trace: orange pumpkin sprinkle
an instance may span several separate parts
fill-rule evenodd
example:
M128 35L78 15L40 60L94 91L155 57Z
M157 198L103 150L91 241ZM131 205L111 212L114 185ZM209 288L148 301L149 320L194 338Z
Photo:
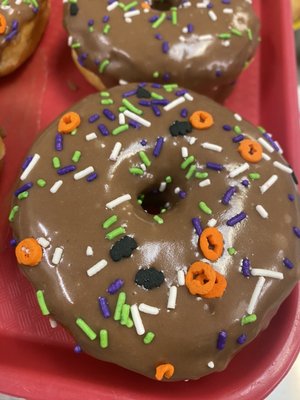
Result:
M190 122L194 128L199 129L206 129L210 127L214 124L214 121L212 115L205 111L197 111L193 113L190 118Z
M31 267L36 266L39 264L42 258L43 253L42 252L42 248L35 238L27 238L23 240L16 246L15 252L18 263L27 266Z
M61 118L58 125L58 131L61 133L70 133L74 130L79 126L81 121L80 118L79 114L74 112L69 112L65 114L61 117Z
M160 381L164 378L169 379L173 376L174 372L174 366L170 363L166 363L168 364L162 364L156 367L156 371L155 378Z
M209 227L209 228L204 229L200 236L199 241L199 246L205 258L206 258L211 261L215 261L219 258L220 258L223 252L223 236L219 230L217 228L213 227Z
M247 161L252 163L256 163L260 161L262 159L262 155L263 151L262 146L257 142L249 139L245 139L240 142L240 143L238 150L241 156Z
M191 294L201 296L206 294L211 291L215 283L216 277L216 273L212 267L212 266L207 263L201 261L197 261L190 266L186 276L186 285L189 290Z

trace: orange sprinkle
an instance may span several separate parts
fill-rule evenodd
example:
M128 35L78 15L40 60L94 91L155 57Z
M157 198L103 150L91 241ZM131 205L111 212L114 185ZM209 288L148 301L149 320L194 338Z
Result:
M79 126L81 121L80 118L79 114L75 112L69 112L65 114L61 117L61 118L58 125L58 131L61 133L70 133Z
M216 278L215 283L211 291L201 297L208 298L218 298L222 297L227 286L227 282L226 278L222 275L220 273L216 272Z
M141 8L146 9L150 9L150 7L149 3L145 2L142 2L141 4Z
M219 258L220 258L223 252L223 236L219 230L217 228L213 227L209 227L209 228L204 229L200 236L199 241L199 246L205 258L206 258L211 261L215 261Z
M245 139L240 142L238 149L238 152L239 150L241 156L247 161L252 163L256 163L260 161L262 158L262 154L263 150L261 145L257 142L249 139Z
M205 111L197 111L193 113L190 118L190 122L194 128L199 129L206 129L210 127L214 124L214 121L212 115Z
M199 295L201 296L206 294L212 290L215 283L216 277L216 273L210 264L201 261L197 261L190 266L186 276L186 285L192 295Z
M173 376L174 372L174 366L170 363L166 363L168 364L160 364L160 365L156 367L156 371L155 378L160 381L164 378L169 379Z
M30 267L37 266L40 262L42 258L43 253L42 252L42 248L39 244L36 239L32 238L27 238L23 240L17 245L17 246L15 250L16 257L19 264L25 265Z
M2 14L0 14L0 35L5 33L7 25L7 22L5 16Z

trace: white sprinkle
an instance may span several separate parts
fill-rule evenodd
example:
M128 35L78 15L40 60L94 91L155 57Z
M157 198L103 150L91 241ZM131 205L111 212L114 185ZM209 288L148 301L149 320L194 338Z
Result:
M188 33L188 28L187 27L183 27L182 30L183 33Z
M142 335L145 333L145 329L138 309L137 304L135 304L131 306L131 314L136 331L138 335Z
M188 101L193 101L194 99L192 95L187 92L187 93L184 94L184 98Z
M130 111L129 110L125 110L124 113L124 115L128 117L137 122L146 127L150 127L151 126L151 122Z
M228 40L222 40L221 42L222 46L227 47L231 46L230 45L230 41Z
M262 158L267 161L271 160L271 157L267 154L263 152L262 154Z
M261 292L266 279L262 276L260 276L257 283L252 295L250 302L247 309L247 313L250 315L253 314L255 308L258 301L259 296Z
M105 259L102 259L87 270L87 274L90 278L91 277L99 272L106 267L108 263L107 262Z
M78 172L74 174L74 178L75 180L79 180L87 176L91 173L94 172L94 168L91 166L90 166L86 168L85 169Z
M215 366L213 361L211 361L206 365L210 368L213 369L214 367Z
M206 179L204 180L199 182L199 186L201 187L205 187L210 185L211 183L210 179Z
M181 187L177 187L174 189L174 193L177 194L179 193L181 189L179 188Z
M172 109L185 102L185 98L186 97L183 96L179 97L171 102L162 108L166 111L168 111Z
M211 219L207 222L207 226L212 227L213 227L217 224L217 220L213 218Z
M274 174L275 175L272 175L261 187L260 185L260 190L263 195L277 180L278 178L278 176Z
M233 178L249 169L250 167L248 163L245 163L241 165L230 172L229 175L230 178Z
M256 210L261 217L265 219L268 218L269 214L268 216L268 213L262 205L256 205Z
M236 114L235 112L234 117L237 121L242 121L242 117L237 113Z
M127 81L123 79L119 79L119 85L126 85L129 83Z
M120 142L116 142L109 158L109 160L114 161L116 161L119 155L122 148L122 144Z
M52 262L54 265L58 265L62 257L63 252L63 248L59 247L56 247L52 258Z
M279 279L280 280L284 279L284 277L283 273L271 270L265 269L260 269L252 268L251 271L251 275L254 276L261 276L269 278Z
M273 164L275 167L281 170L290 174L294 173L293 172L293 170L289 167L277 161L274 161Z
M208 13L208 14L212 21L215 21L213 22L217 21L218 17L217 19L217 16L213 10L209 10Z
M138 309L139 307L139 311L140 311L147 314L154 315L158 315L160 310L160 309L156 307L150 306L144 303L140 303Z
M196 5L197 8L207 8L208 3L209 5L209 0L202 0L202 2L198 2Z
M135 16L140 15L140 10L132 10L134 11L125 12L124 14L124 18L130 18Z
M213 35L209 34L205 34L207 35L203 35L199 37L199 40L204 41L212 40L213 39Z
M182 147L181 150L181 154L183 158L187 158L188 156L188 148L186 147Z
M184 136L184 139L191 145L195 144L195 143L197 140L197 138L192 136Z
M69 47L72 45L73 42L73 38L70 34L68 37L67 43Z
M168 309L175 309L176 305L177 293L177 287L175 286L171 286L169 292L169 294L167 306Z
M111 11L118 7L119 3L120 2L116 1L107 6L106 10L107 8L107 11L111 12L109 11Z
M223 11L224 14L232 14L233 13L233 9L231 8L224 8Z
M159 192L164 192L167 186L167 183L163 181L162 183L161 181L159 188Z
M94 252L93 253L93 248L91 246L87 246L86 253L87 256L93 256Z
M39 244L44 248L46 248L50 245L50 241L49 241L43 237L40 237L36 239Z
M121 204L126 201L131 200L131 198L130 194L125 194L113 200L106 204L106 208L112 209L117 206Z
M126 121L125 120L125 115L123 113L119 113L119 125L124 125Z
M140 165L140 166L143 171L146 171L147 168L145 164L143 163L141 164Z
M58 325L57 323L54 319L50 318L49 317L49 321L51 328L55 329Z
M278 147L279 148L279 152L277 153L282 154L283 154L283 150L279 143L277 142L279 141L275 141L275 143Z
M20 180L25 180L36 165L40 158L40 155L36 153L33 157L29 164L23 172L20 177Z
M259 139L258 137L258 142L268 151L271 153L275 152L274 151L274 148L264 139L260 137Z
M95 132L91 132L93 133L88 134L85 136L86 140L86 141L90 141L96 139L97 137L96 133Z
M207 142L202 143L201 145L203 148L218 152L220 152L224 149L221 146Z
M53 193L53 194L57 192L61 186L62 186L63 182L62 180L57 180L59 181L56 181L50 189L50 192Z
M177 271L177 279L179 286L184 286L185 284L185 275L184 270L181 270Z

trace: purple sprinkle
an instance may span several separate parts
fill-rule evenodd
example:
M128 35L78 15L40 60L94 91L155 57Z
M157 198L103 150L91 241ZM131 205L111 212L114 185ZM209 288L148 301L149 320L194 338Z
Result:
M88 120L89 123L93 123L99 119L100 117L101 116L97 113L96 113L92 115L91 115Z
M218 171L220 171L224 169L224 166L221 164L211 162L207 162L206 165L207 168L212 169Z
M115 114L110 110L108 109L104 109L103 112L104 116L110 120L110 121L114 121L116 118Z
M161 34L157 33L156 35L155 33L155 38L158 40L162 40L163 38Z
M247 338L246 334L241 334L237 339L237 343L241 345L245 343L247 339Z
M192 33L194 30L194 26L193 25L189 23L187 26L188 33Z
M98 177L97 173L93 172L87 176L86 180L87 182L91 182L97 178Z
M181 90L177 90L175 93L175 95L179 97L182 96L187 93L187 90L183 89L179 89Z
M18 243L16 239L11 239L9 243L10 243L10 246L15 247L16 247Z
M164 106L170 103L169 102L167 99L154 99L156 100L152 100L151 103L153 105L159 105Z
M232 142L236 143L241 141L244 140L245 136L242 134L240 134L232 138Z
M109 135L109 131L107 127L105 127L107 126L103 124L99 124L98 127L97 127L100 132L103 136L107 136Z
M161 84L157 83L152 83L151 86L153 88L157 88L157 89L161 88Z
M102 21L103 23L107 23L108 22L110 17L108 15L104 15L106 16L103 16Z
M182 199L186 198L187 194L185 191L180 190L178 194L181 199Z
M145 100L140 100L139 103L139 105L150 107L151 105L151 101Z
M155 15L151 17L147 20L151 23L152 23L156 21L156 19L157 21L159 17L156 15Z
M223 350L225 346L227 337L227 332L225 331L220 331L218 335L217 344L217 349L219 350Z
M99 306L101 311L104 318L109 318L111 314L110 311L107 299L104 297L99 297L98 300Z
M14 31L18 29L19 25L19 24L18 20L13 20L12 23L11 29L14 30Z
M147 86L147 83L145 82L141 82L137 85L140 87L144 87Z
M162 51L165 55L166 54L169 52L169 43L166 41L165 40L162 44Z
M288 194L288 198L292 203L295 199L295 196L292 194Z
M240 222L247 217L246 213L242 211L242 212L238 214L231 218L232 219L227 220L226 224L229 226L233 226ZM299 231L299 236L300 234L300 229Z
M88 58L88 54L87 53L83 53L78 56L78 61L80 65L83 65L87 58Z
M82 352L82 350L80 346L79 345L75 345L74 350L75 353L78 354Z
M196 217L194 218L192 218L192 223L196 231L197 235L199 235L200 236L203 230L203 227L202 229L200 218Z
M222 76L222 71L219 69L218 68L215 72L215 76L218 78Z
M62 151L63 149L63 137L61 133L57 133L55 137L55 150L58 151Z
M140 143L142 146L146 146L147 144L147 140L146 139L142 139L140 142Z
M32 160L33 158L33 156L28 156L25 160L22 166L22 170L24 171L28 166Z
M24 192L31 188L33 185L33 183L31 182L29 182L25 184L19 188L15 191L15 196L17 197L19 194Z
M212 9L213 8L213 4L211 2L207 4L207 7L208 9Z
M7 36L6 34L5 41L9 41L15 37L17 35L18 31L16 30L12 30Z
M185 108L183 108L180 113L180 115L182 118L186 118L188 114L188 110Z
M57 172L58 175L64 175L73 171L76 170L76 166L74 165L69 165L58 169Z
M250 272L250 265L251 267L250 260L248 258L244 258L242 261L242 274L246 277L250 277L251 273Z
M107 292L110 294L114 294L124 285L124 281L120 279L116 279L115 281L111 283L107 289Z
M275 151L279 152L280 150L277 144L276 143L268 133L263 133L264 138L265 138L274 149Z
M132 120L129 120L128 122L129 126L134 127L132 128L137 129L141 128L142 125L136 121Z
M168 72L164 72L162 77L164 82L169 82L171 78L170 79L170 74Z
M250 180L244 179L241 183L243 186L248 187L250 182L248 181Z
M158 157L161 151L164 141L165 140L161 137L158 137L157 141L156 142L155 146L153 150L153 155L156 157Z
M227 5L231 4L231 0L222 0L222 3Z
M158 106L154 105L152 105L152 107L151 107L153 112L156 117L159 117L161 114L161 112Z
M89 27L94 25L94 19L89 19L88 21L88 25Z
M299 238L300 238L300 228L295 226L294 225L293 230L294 234Z
M232 197L236 192L236 187L232 186L230 186L228 190L225 193L222 198L222 202L224 205L228 205Z
M223 124L223 130L227 131L231 131L232 129L233 128L229 125L225 124L224 126Z
M283 261L284 266L288 268L288 269L292 269L294 266L294 265L291 260L287 259L289 258L284 258Z
M136 89L132 90L131 90L123 93L122 96L124 98L126 98L131 96L136 95L137 91Z

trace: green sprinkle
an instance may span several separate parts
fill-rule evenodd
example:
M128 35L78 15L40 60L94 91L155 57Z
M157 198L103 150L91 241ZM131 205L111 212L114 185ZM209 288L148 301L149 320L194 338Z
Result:
M152 26L155 30L157 28L162 24L166 17L166 13L164 11L163 14L162 12L160 16L152 25Z
M102 91L99 93L101 97L110 97L110 93L106 91Z
M189 165L193 163L195 159L195 157L191 155L192 156L190 156L181 163L181 169L186 169Z
M256 321L257 319L257 318L256 314L249 314L251 315L244 316L241 320L241 325L244 326L244 325L252 323Z
M221 39L230 39L231 37L231 33L220 33L222 34L218 34L217 37Z
M119 2L118 5L123 11L125 7L125 4L121 2Z
M154 221L158 223L159 224L163 224L164 222L164 220L158 215L154 215L156 216L153 216Z
M126 301L126 293L124 292L120 292L118 297L116 306L114 314L114 320L116 321L120 321L121 319L122 308Z
M114 101L111 99L101 99L101 102L100 100L101 105L110 105L114 104Z
M253 40L253 36L252 31L249 27L247 30L249 40L253 41L251 40Z
M76 49L76 48L80 48L81 46L79 42L75 42L71 44L71 48Z
M100 343L100 347L104 349L108 347L108 331L105 329L101 329L99 335Z
M116 128L112 131L112 135L117 135L129 129L129 125L127 124L123 124L125 125L121 125Z
M46 186L46 181L43 179L41 178L37 180L37 185L42 188Z
M133 168L129 168L129 172L133 175L140 175L140 176L144 174L144 173L143 169L136 167L131 167Z
M213 214L212 213L212 210L209 208L205 202L201 201L200 203L199 201L199 208L205 213L209 215Z
M242 132L241 128L237 125L236 126L235 125L233 129L236 134L238 134L242 133Z
M232 33L237 36L241 36L240 37L242 36L242 32L235 28L232 28L230 29L231 33Z
M153 340L155 338L155 334L153 332L149 331L149 333L148 331L143 339L144 344L150 344Z
M79 326L83 332L87 335L90 340L96 340L94 339L98 336L96 334L83 319L79 318L77 318L76 321L77 326Z
M138 5L138 1L132 1L131 3L127 4L124 8L124 10L125 12Z
M72 157L72 161L77 163L77 161L78 163L81 157L81 152L78 150L77 150L73 153Z
M142 115L143 113L144 112L140 109L134 106L130 101L126 99L122 99L122 104L129 110L138 115Z
M110 63L111 62L107 59L104 60L100 63L99 70L100 73L103 73L107 67Z
M156 72L153 72L153 77L155 78L159 78L159 74L160 75L158 71L154 71Z
M165 208L161 208L160 213L162 214L166 212L168 210Z
M109 228L112 224L114 224L117 220L118 219L116 215L114 215L110 217L103 222L102 227L105 229Z
M165 98L163 96L158 94L154 92L151 92L151 97L155 99L160 100L161 100Z
M196 164L192 164L194 165L191 165L186 175L185 174L186 179L189 179L193 177L191 176L193 176L195 172L197 167L196 168Z
M121 312L121 325L127 325L128 317L129 319L130 309L130 305L126 304L123 304Z
M235 248L231 247L227 249L229 255L231 255L231 256L236 254L237 252Z
M23 200L27 198L29 196L29 192L27 191L25 191L21 193L17 196L19 200Z
M249 173L248 175L251 180L256 180L260 179L261 175L258 173Z
M88 29L90 33L94 32L94 27L93 26L89 26Z
M77 129L74 129L70 134L73 136L77 134Z
M42 290L38 290L36 293L38 303L40 308L43 315L49 315L50 313L48 309L45 301L43 292Z
M167 84L163 85L163 87L167 92L171 92L176 89L178 88L178 84Z
M177 7L171 7L171 12L172 24L175 25L177 24Z
M206 179L208 177L208 173L206 172L196 172L195 175L196 178L199 179Z
M261 126L256 127L258 128L258 129L261 133L265 133L267 131Z
M60 168L61 164L61 163L59 158L55 156L55 157L52 158L52 163L54 168L56 169Z
M170 183L172 182L172 177L171 176L167 176L166 178L165 176L165 182L169 184Z
M11 223L13 221L16 214L19 210L19 206L15 205L11 210L9 216L9 218L8 218Z
M141 161L147 166L145 167L149 167L151 165L151 161L149 159L147 155L144 151L140 151L139 154Z
M127 328L132 328L134 324L132 319L129 317L126 325Z
M126 233L126 231L124 227L119 227L114 230L106 234L105 238L111 240L122 234Z
M105 24L103 29L103 33L106 34L108 34L111 28L111 25L109 24Z

